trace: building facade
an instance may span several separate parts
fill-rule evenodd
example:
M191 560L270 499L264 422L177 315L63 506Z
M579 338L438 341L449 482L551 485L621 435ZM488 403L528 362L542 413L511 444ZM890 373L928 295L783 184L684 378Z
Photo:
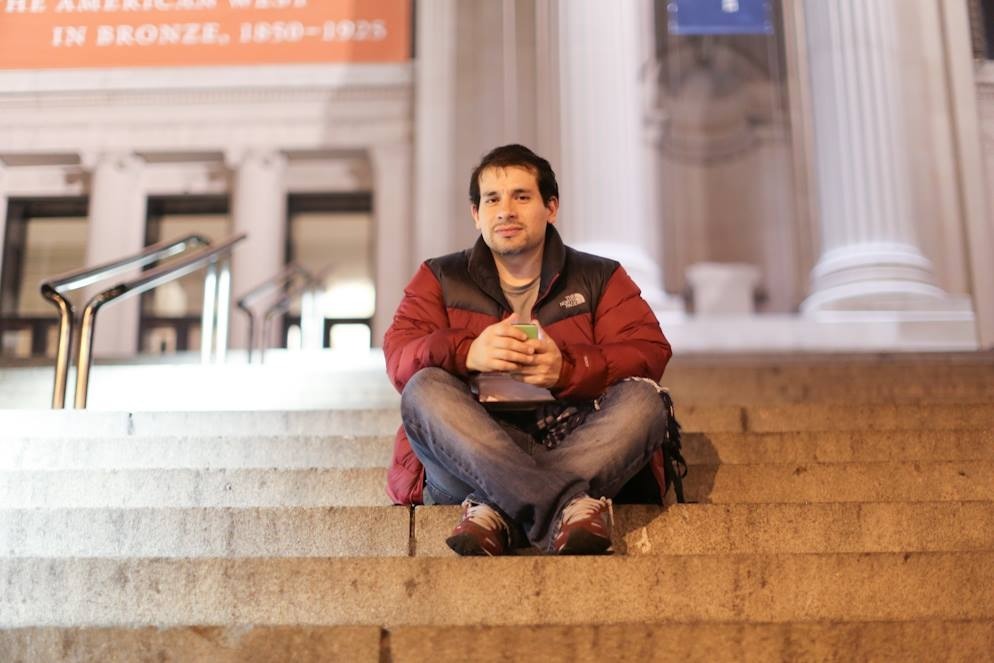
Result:
M232 283L237 296L280 270L291 259L326 278L325 318L370 326L367 343L378 345L406 282L421 259L466 247L475 237L467 196L469 170L486 150L506 142L523 142L550 159L559 174L562 197L560 229L569 244L622 260L654 307L678 350L786 350L976 349L994 346L994 65L972 44L985 43L983 5L959 0L787 0L763 3L765 26L732 34L681 31L679 2L658 0L605 3L594 0L395 1L360 3L371 26L377 11L395 12L391 29L404 33L401 56L351 55L329 62L272 60L256 52L256 63L162 62L81 67L13 66L0 70L0 218L4 352L14 355L50 353L52 345L15 320L44 318L47 304L37 296L37 280L66 269L109 261L186 231L206 232L216 239L245 231L250 238L234 252ZM196 284L108 306L97 325L96 352L108 356L196 346L196 336L170 318L196 318ZM258 19L236 23L230 38L274 40L274 26L321 7L303 2L254 4ZM105 38L137 40L156 15L124 16L93 10L93 21L118 21ZM4 0L7 17L28 13L33 3ZM51 40L69 40L68 19L58 15ZM245 348L247 329L235 319L230 345ZM749 3L714 0L730 16ZM173 11L209 16L214 3L193 7Z

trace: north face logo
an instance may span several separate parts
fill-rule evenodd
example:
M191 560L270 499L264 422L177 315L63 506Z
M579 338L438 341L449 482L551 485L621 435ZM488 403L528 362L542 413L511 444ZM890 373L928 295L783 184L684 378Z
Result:
M565 309L579 306L587 302L585 298L581 293L573 293L568 295L559 303L560 307Z

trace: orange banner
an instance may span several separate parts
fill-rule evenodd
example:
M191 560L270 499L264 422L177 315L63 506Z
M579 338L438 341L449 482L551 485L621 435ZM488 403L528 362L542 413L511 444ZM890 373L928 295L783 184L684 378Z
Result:
M308 63L369 63L400 62L410 59L411 0L0 0L0 69L104 68L108 67L238 65Z

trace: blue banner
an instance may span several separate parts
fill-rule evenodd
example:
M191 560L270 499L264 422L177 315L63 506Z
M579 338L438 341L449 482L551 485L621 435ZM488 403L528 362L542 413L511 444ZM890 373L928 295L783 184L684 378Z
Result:
M773 34L772 14L769 0L668 0L669 32L675 35L769 34Z

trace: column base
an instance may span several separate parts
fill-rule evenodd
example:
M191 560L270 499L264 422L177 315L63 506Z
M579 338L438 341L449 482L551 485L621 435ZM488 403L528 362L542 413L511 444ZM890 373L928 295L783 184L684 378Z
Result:
M693 315L682 322L663 322L663 328L677 355L688 353L712 354L716 353L873 352L930 352L975 351L979 349L976 324L972 314L891 312L827 312L814 316L779 314L712 316L702 318Z
M973 310L968 297L950 295L935 285L931 263L913 246L896 243L866 243L832 250L825 253L812 271L813 291L799 307L803 315L813 315L827 311L843 312L947 312L959 314Z
M625 244L608 242L585 242L572 246L577 250L616 260L622 265L641 290L644 298L656 314L669 320L683 320L685 312L685 306L682 298L666 292L662 286L662 276L660 268L652 258L642 249Z

